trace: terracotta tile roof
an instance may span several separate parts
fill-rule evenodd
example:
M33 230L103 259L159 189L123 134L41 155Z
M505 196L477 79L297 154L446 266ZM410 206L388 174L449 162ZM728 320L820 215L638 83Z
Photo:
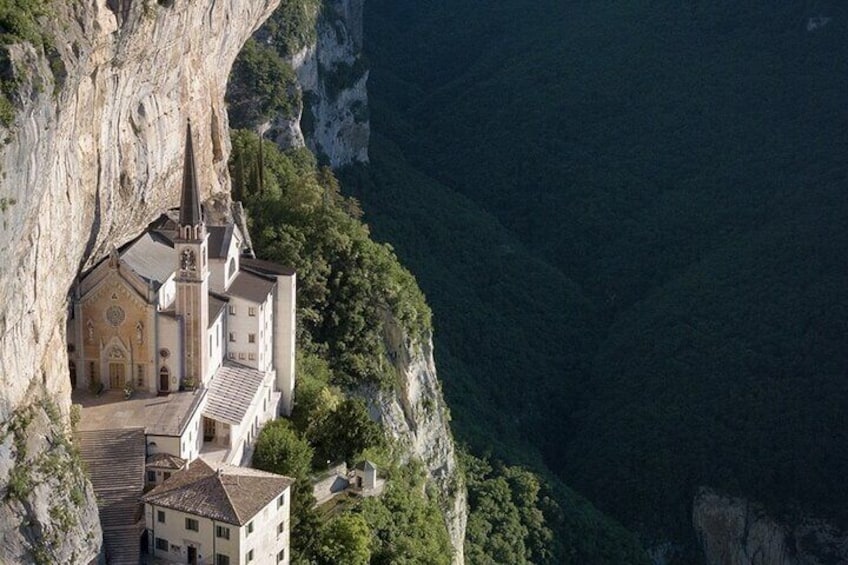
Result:
M253 469L215 463L214 468L202 459L196 459L186 470L175 474L169 480L158 486L142 497L143 502L192 514L239 526L245 525L263 508L282 494L294 481L290 478Z
M147 456L146 463L146 467L150 468L174 470L179 470L184 468L186 464L186 460L166 453L158 453Z

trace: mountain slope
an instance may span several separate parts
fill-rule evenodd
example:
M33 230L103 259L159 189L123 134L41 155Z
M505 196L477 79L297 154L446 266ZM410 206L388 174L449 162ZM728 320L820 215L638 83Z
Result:
M459 437L519 461L543 461L554 473L652 542L695 543L690 524L692 496L705 484L765 502L773 511L808 510L845 523L845 501L837 479L848 471L844 437L835 419L848 401L848 358L842 353L848 297L842 264L847 252L844 159L848 145L844 99L848 89L848 9L832 1L764 7L756 2L677 3L481 2L373 2L366 4L366 48L371 64L371 173L349 181L377 235L390 241L415 272L435 311L438 359Z

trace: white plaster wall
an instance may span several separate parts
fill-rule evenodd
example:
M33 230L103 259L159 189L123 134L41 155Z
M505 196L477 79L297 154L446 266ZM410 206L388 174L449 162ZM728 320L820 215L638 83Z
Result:
M277 499L273 500L256 514L253 520L254 524L254 533L247 535L247 526L241 529L242 538L240 543L242 552L241 558L243 563L247 552L252 549L254 553L254 563L261 564L277 564L277 554L281 549L286 548L285 559L281 563L288 565L290 558L289 544L290 538L290 488L283 494L284 504L279 508ZM277 529L279 522L284 522L284 531L278 535Z
M198 563L214 564L214 553L223 553L231 556L231 564L238 563L240 534L238 526L224 523L171 509L145 504L145 521L149 534L150 552L157 557L174 562L186 563L188 555L188 546L193 544L198 550ZM215 538L215 525L221 525L230 529L230 539ZM169 543L169 551L155 550L155 538L166 539ZM198 521L198 532L185 529L185 518L192 518ZM165 512L165 523L157 522L157 511ZM172 545L179 548L172 551Z
M167 309L174 301L176 294L176 285L174 275L172 275L163 283L159 290L159 300L158 302L160 310Z
M277 382L277 388L282 394L280 411L287 416L291 414L294 396L295 376L295 345L296 275L289 276L279 275L277 279L276 304L277 319L274 323L274 360Z
M180 457L180 437L148 435L146 437L148 455L163 453Z
M202 444L202 434L201 425L203 402L193 414L183 433L180 437L180 452L179 456L191 462L198 457Z
M182 370L181 355L182 351L180 326L178 320L170 316L158 315L158 346L159 350L166 348L169 352L168 358L163 358L157 351L158 364L155 375L156 385L158 388L159 371L165 365L171 371L169 391L174 391L178 390L178 386L182 376Z
M207 343L209 352L209 356L207 365L208 369L208 376L211 377L221 365L224 356L225 342L228 337L223 334L223 322L225 314L222 312L216 319L207 332Z
M235 336L235 341L229 341L229 334L227 338L227 350L229 358L241 364L258 369L258 355L260 340L261 318L259 310L260 304L237 297L231 297L230 306L235 308L235 314L230 314L228 308L227 331ZM255 343L249 344L249 336L252 332L255 336ZM249 308L256 308L256 316L249 316ZM254 359L249 359L252 353ZM229 357L230 353L235 354Z

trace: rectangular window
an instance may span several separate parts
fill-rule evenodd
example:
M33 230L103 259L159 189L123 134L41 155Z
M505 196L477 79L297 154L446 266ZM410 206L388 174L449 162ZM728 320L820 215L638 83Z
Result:
M152 483L156 481L156 475L155 471L147 471L147 482Z
M256 311L255 307L249 307L248 310L248 315L252 317L255 317L256 313Z
M254 353L249 353L248 355L248 359L251 360L255 360L255 356L256 357Z
M229 332L229 340L230 342L234 342L236 341L234 332Z
M253 521L252 521L247 524L247 535L250 535L254 530L254 525Z
M285 492L278 497L277 503L278 501L277 508L281 508L285 503Z
M157 537L155 541L155 546L157 550L166 551L168 551L169 545L167 539Z
M137 374L137 387L144 387L145 367L143 364L138 364L136 367L137 371L136 376Z
M161 523L165 523L166 519L165 512L160 510L161 511L157 511L157 522Z
M216 536L217 538L229 540L230 538L230 531L229 527L217 525L216 528Z
M244 360L245 358L245 354L243 352L239 352L241 353L238 353L238 359L240 360Z
M212 336L210 334L209 339L209 347L210 351L212 350L213 346Z
M285 529L285 522L281 521L278 525L277 529L277 533L278 537L283 534L283 533Z
M281 550L280 550L278 554L277 555L277 559L278 563L281 562L283 562L285 559L285 548Z
M171 474L170 472L164 472L163 475L163 480L166 480L170 478ZM164 522L164 518L162 521Z
M234 305L229 305L229 313L230 315L234 315L236 314L236 310Z
M255 333L250 333L248 336L248 342L252 344L256 342L256 337Z
M252 549L246 553L246 562L252 562L253 560L254 551Z
M185 530L197 532L199 531L199 524L197 520L192 518L187 517L185 520Z
M233 352L228 352L228 358L231 359L235 359L235 353Z
M230 561L229 556L223 554L217 553L215 555L215 565L230 565Z

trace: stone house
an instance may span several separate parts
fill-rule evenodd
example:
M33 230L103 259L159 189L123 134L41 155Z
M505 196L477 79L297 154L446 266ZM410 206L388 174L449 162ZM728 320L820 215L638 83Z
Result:
M289 518L292 479L252 469L221 464L211 465L201 458L190 464L187 470L178 473L143 496L147 541L154 557L168 561L197 565L288 564L290 559Z

